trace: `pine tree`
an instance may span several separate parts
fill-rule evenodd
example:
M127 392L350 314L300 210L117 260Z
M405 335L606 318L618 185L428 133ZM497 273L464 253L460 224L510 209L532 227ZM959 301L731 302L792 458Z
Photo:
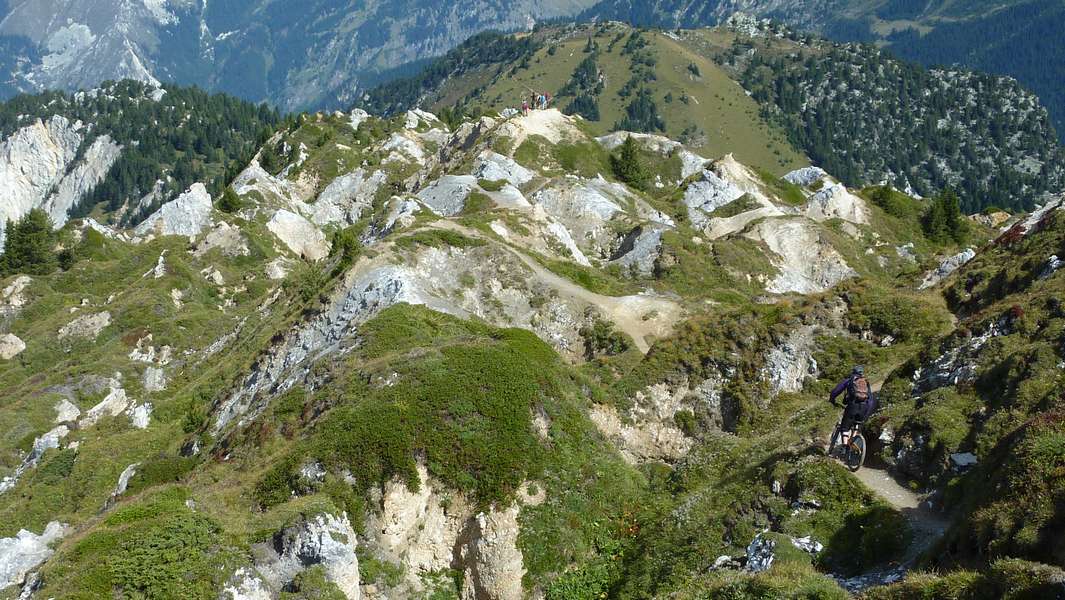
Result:
M618 153L611 156L611 164L614 174L622 181L637 189L645 190L651 176L640 154L638 145L632 136L628 136L620 147Z
M59 260L56 250L58 238L50 218L42 209L35 208L15 223L8 221L5 231L4 254L0 261L4 274L21 273L40 276L49 274L55 271L59 264Z

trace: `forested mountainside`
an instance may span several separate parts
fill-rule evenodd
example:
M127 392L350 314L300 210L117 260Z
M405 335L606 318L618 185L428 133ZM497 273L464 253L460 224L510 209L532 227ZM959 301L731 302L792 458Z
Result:
M658 134L599 133L591 121L550 110L441 119L417 109L385 119L362 112L311 114L280 124L227 187L212 196L200 181L131 229L73 217L56 232L36 209L7 227L0 285L0 598L493 598L1053 598L1062 596L1061 508L1065 459L1061 423L1062 200L1029 215L963 215L952 193L917 199L887 187L850 188L819 168L803 166L780 177L726 154L706 156ZM838 412L824 400L828 391L859 362L882 389L883 411L870 423L870 464L855 476L824 452Z
M1015 78L1039 96L1047 107L1060 135L1065 135L1065 100L1060 83L1065 75L1065 51L1059 41L1065 34L1065 6L1054 0L874 0L855 2L836 0L761 0L740 2L733 0L655 0L636 2L629 0L605 0L580 15L579 20L616 19L636 25L669 28L688 28L722 24L738 13L784 22L798 30L819 33L836 41L877 43L896 55L931 67L955 65Z
M275 110L223 95L210 95L196 88L152 87L129 80L86 92L72 94L53 92L16 98L0 105L0 187L4 196L0 211L4 221L19 219L35 206L43 208L58 227L73 218L91 215L101 221L133 225L198 182L204 184L207 192L217 195L257 151L282 120Z
M782 41L766 44L740 36L719 60L730 68L753 97L761 103L768 119L776 120L817 164L838 173L845 182L889 181L901 189L912 189L923 196L946 187L957 189L968 211L973 212L991 206L1028 210L1065 185L1065 157L1047 113L1040 101L1011 79L954 69L927 69L892 58L873 46ZM761 35L772 35L772 29L762 28Z
M1065 155L1042 104L1013 80L961 70L931 70L891 57L872 46L831 43L764 22L740 20L725 28L656 32L633 29L617 23L549 28L508 44L498 37L476 39L426 68L422 74L383 85L369 93L364 105L379 110L400 110L419 105L449 115L515 108L531 93L549 92L563 112L582 115L593 130L603 134L615 128L665 134L711 154L730 151L752 165L778 172L796 166L799 151L852 186L885 183L928 197L947 187L957 190L968 213L994 207L1026 211L1065 186ZM492 46L506 47L514 53L483 51Z
M352 103L359 91L378 81L379 74L408 63L441 55L470 36L491 29L510 31L530 29L538 20L570 16L589 6L592 0L548 0L522 5L494 0L480 0L446 4L391 0L319 0L297 3L268 0L6 0L0 8L0 96L53 89L74 90L94 87L107 80L133 79L154 84L158 82L195 85L214 91L227 92L254 102L266 101L285 111L339 107Z

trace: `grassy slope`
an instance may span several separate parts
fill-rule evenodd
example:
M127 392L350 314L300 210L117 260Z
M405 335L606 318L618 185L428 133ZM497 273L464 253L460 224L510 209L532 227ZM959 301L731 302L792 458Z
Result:
M706 134L705 141L691 148L708 157L716 158L731 152L742 162L780 174L807 164L806 159L791 147L780 132L770 128L760 117L757 104L715 64L660 32L647 32L646 36L658 61L655 70L658 80L649 84L667 127L666 136L676 139L687 128L693 126ZM472 87L487 86L470 99L470 105L494 111L520 106L522 99L534 91L548 91L555 95L569 80L578 63L587 56L583 51L590 31L601 48L599 63L605 74L605 88L600 98L601 120L589 124L592 131L600 135L611 131L614 124L622 118L629 99L620 98L617 93L630 78L630 58L621 54L625 40L616 43L612 51L607 51L615 36L632 30L612 27L605 30L591 30L570 35L559 42L554 55L548 53L549 46L537 52L528 69L522 69L511 75L488 77L482 72L451 81L441 91L431 110L450 105ZM697 65L702 75L696 78L688 69L689 64ZM672 103L665 102L664 97L671 92L674 98ZM691 100L686 105L678 99L686 94Z

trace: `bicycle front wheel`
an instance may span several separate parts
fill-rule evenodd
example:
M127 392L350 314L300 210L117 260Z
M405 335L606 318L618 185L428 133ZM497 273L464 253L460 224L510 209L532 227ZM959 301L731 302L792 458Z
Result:
M850 441L847 446L846 466L853 472L858 471L864 463L866 452L866 443L864 437L858 432Z

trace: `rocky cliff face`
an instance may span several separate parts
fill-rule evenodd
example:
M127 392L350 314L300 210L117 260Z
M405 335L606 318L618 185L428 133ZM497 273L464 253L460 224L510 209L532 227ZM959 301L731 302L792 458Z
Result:
M68 173L75 160L78 149L82 143L85 126L79 122L72 122L57 114L46 121L38 121L17 131L0 144L0 186L5 190L6 198L0 209L0 221L17 220L34 208L48 208L53 218L65 222L69 210L86 190L95 184L94 180L113 163L119 149L111 147L108 141L101 141L99 146L76 167L78 174Z

